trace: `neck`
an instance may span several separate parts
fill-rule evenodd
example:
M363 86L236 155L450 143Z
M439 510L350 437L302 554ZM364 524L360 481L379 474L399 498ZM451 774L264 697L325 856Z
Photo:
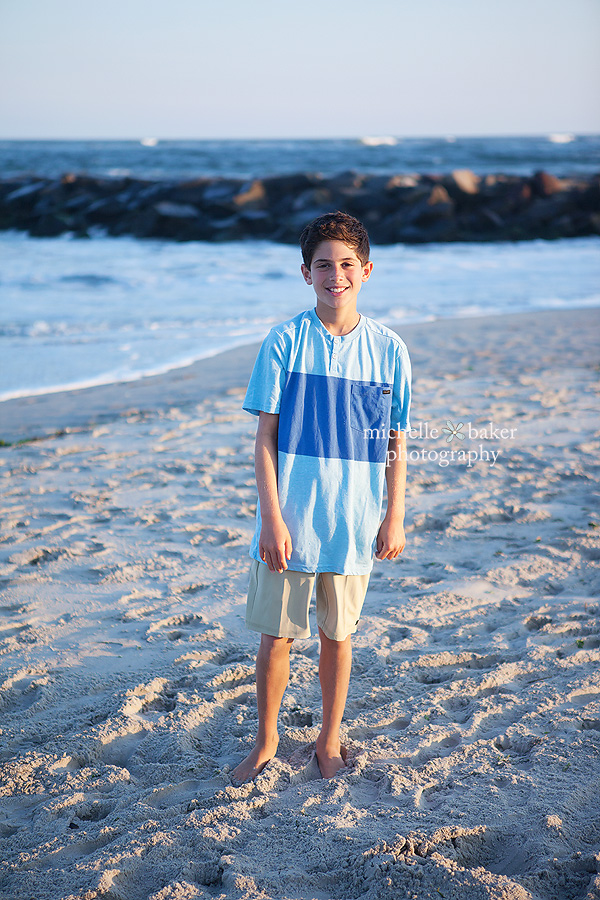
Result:
M328 308L322 309L318 304L315 310L318 317L326 329L334 336L342 336L351 332L358 324L360 320L360 315L356 309L346 310L332 310Z

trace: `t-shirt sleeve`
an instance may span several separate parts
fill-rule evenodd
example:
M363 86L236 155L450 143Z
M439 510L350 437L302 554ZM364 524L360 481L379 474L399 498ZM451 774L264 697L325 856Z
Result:
M395 372L392 397L391 428L398 431L409 431L410 427L411 381L411 364L407 348L403 343L399 348L396 358Z
M286 376L288 352L284 335L273 329L264 340L256 359L242 408L256 417L261 411L273 414L279 413L281 398Z

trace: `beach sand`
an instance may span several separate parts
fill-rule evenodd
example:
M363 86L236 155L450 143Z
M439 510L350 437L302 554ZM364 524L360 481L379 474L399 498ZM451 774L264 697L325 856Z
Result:
M256 348L244 348L163 376L135 383L1 403L0 438L17 443L1 448L0 661L0 897L31 900L128 900L398 898L473 900L598 900L600 896L600 561L598 367L599 309L584 309L430 323L402 328L414 365L414 397L407 500L407 548L396 562L376 563L357 636L344 731L349 766L330 781L323 780L310 758L320 721L317 637L293 643L291 680L282 705L279 753L254 783L235 788L228 774L249 750L256 731L254 660L258 637L244 627L244 606L256 497L253 472L254 420L239 408ZM446 421L466 436L447 442Z

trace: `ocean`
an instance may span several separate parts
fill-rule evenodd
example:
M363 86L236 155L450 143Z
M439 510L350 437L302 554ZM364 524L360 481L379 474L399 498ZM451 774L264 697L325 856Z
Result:
M535 137L488 137L398 138L391 136L368 136L354 140L256 140L162 141L150 137L135 141L0 141L0 178L28 174L54 178L70 172L112 177L129 175L140 178L174 180L219 176L248 178L299 172L317 172L329 176L352 169L360 172L377 174L449 172L457 168L468 168L481 175L496 172L528 176L540 168L558 176L600 173L600 135L553 134Z
M0 400L78 387L129 380L162 372L262 338L271 326L314 304L313 295L300 276L298 248L266 242L188 243L97 236L87 241L66 236L40 239L14 232L0 232ZM108 177L125 176L173 181L203 176L257 177L296 171L318 171L328 175L350 169L378 173L443 172L469 167L479 174L491 172L530 174L541 168L558 175L600 172L600 136L555 135L542 138L399 139L378 136L354 141L250 141L40 142L0 141L0 176L6 178L26 173L58 178L67 171ZM600 238L579 238L551 242L403 245L373 247L374 275L360 294L361 311L399 329L406 322L600 304Z

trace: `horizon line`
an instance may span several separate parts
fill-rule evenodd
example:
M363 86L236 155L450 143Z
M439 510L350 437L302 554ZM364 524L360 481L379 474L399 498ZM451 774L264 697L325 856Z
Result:
M143 140L155 140L159 142L250 141L274 141L362 141L366 139L392 139L399 142L406 140L427 140L434 139L447 141L465 139L492 138L547 138L554 135L568 135L576 138L593 137L600 137L600 132L580 132L569 130L563 130L557 129L532 132L523 132L437 133L410 134L402 135L394 134L372 133L360 135L314 136L230 136L177 137L143 134L132 136L58 136L46 137L0 136L0 141L15 142L71 142L91 141L96 142L133 142L138 143Z

